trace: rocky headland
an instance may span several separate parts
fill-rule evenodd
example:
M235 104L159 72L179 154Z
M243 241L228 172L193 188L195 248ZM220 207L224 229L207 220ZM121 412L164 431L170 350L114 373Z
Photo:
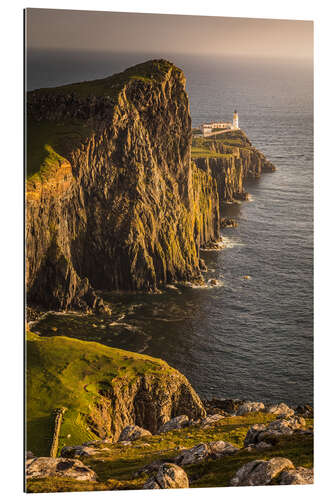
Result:
M247 199L242 182L248 177L258 177L262 171L275 169L264 155L255 149L242 131L234 131L208 140L192 136L191 121L184 73L167 60L155 60L130 68L122 73L100 80L29 92L27 98L27 177L26 200L26 276L28 306L57 310L81 309L111 314L95 290L135 290L154 291L165 284L175 281L202 281L199 248L214 245L219 240L224 203Z
M112 315L111 307L104 303L97 290L154 291L173 282L201 282L205 263L200 257L200 248L219 248L221 227L233 227L237 222L224 216L224 204L247 200L244 179L260 176L262 172L274 171L274 167L240 130L207 139L193 135L183 72L167 60L155 60L130 68L123 73L100 80L29 92L27 98L26 274L27 302L31 319L38 319L38 310L77 310ZM28 492L180 488L189 487L273 484L307 484L313 481L313 415L311 406L291 408L284 404L268 405L261 402L219 399L202 402L186 377L160 359L59 335L41 336L27 331L27 437L26 478Z

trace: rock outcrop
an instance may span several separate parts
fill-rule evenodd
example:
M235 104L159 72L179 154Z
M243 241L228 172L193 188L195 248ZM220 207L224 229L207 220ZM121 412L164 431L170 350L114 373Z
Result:
M96 455L96 453L99 453L97 449L93 447L84 445L79 445L75 446L66 446L61 449L61 457L67 458L88 457Z
M173 418L166 422L159 428L158 433L163 433L178 429L180 429L189 425L189 419L187 415L180 415L178 416Z
M201 426L205 428L215 424L225 417L222 416L224 415L218 414L208 415L205 419L204 418L201 422Z
M120 435L118 440L119 442L124 441L133 441L141 438L147 436L151 436L151 432L138 426L134 425L130 426L126 426L122 431Z
M279 484L284 485L296 485L313 484L314 480L314 470L309 468L301 467L297 467L296 469L286 470L281 473L279 480Z
M280 404L268 406L265 410L266 412L286 418L293 416L295 413L295 411L289 407L284 403L280 403Z
M284 470L294 469L294 465L289 459L277 457L267 461L261 460L255 460L248 463L243 466L236 472L235 476L231 479L230 484L232 486L256 486L267 485Z
M240 406L237 411L237 415L240 416L245 415L249 413L261 411L265 411L265 407L264 403L260 402L246 402Z
M97 477L94 471L79 460L61 458L40 457L36 458L33 458L26 461L26 479L37 479L51 477L58 477L71 478L80 481L96 481Z
M174 464L170 463L163 463L159 468L154 476L153 476L144 484L143 489L154 489L185 488L189 488L189 482L188 477L185 471L180 467Z
M287 419L279 419L274 421L267 425L263 424L256 424L251 427L248 431L244 443L244 447L251 445L256 445L261 442L264 441L271 443L276 441L279 437L287 435L291 435L295 432L300 432L304 430L306 423L303 417L291 417ZM308 430L303 432L309 432Z
M181 466L190 465L197 463L209 458L217 459L227 455L232 455L238 452L239 448L236 447L229 443L222 441L218 441L214 442L207 443L201 443L197 445L192 448L183 450L179 456L177 456L175 460L177 464Z

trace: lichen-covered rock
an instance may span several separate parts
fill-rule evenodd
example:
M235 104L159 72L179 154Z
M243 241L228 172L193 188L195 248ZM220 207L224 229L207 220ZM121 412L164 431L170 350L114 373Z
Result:
M239 450L238 448L227 442L221 441L215 441L217 442L202 443L191 448L183 450L180 454L175 460L177 464L182 466L189 465L200 462L206 459L211 458L215 459L220 458L223 456L230 455L237 453Z
M204 443L202 443L197 445L190 449L186 449L182 451L180 455L175 458L176 463L182 466L188 465L200 462L209 457L210 450L209 445Z
M298 467L295 469L287 470L282 472L279 478L279 484L284 485L296 485L313 484L314 480L314 473L313 469L310 469L302 467Z
M42 457L41 457L30 459L26 462L26 479L35 479L51 477L60 477L71 478L80 481L96 481L97 479L95 472L90 468L84 465L81 461L73 459Z
M164 463L158 468L157 473L153 476L144 484L143 489L158 489L181 488L189 488L189 482L188 477L185 471L180 467L174 464L170 463Z
M238 452L239 452L239 448L236 447L230 443L220 440L221 441L211 442L209 443L210 453L210 458L219 458L223 456L230 455L232 455Z
M224 418L223 415L219 414L208 415L205 419L204 418L201 422L201 426L205 428L218 422Z
M269 442L283 435L290 435L305 428L306 423L303 417L293 416L287 419L278 419L272 422L267 425L261 424L256 424L251 427L248 431L244 443L244 448L252 444L258 444L259 442L267 440Z
M255 412L264 411L265 407L264 403L260 402L246 402L240 406L237 411L237 416L242 416L252 412Z
M66 446L61 449L61 456L65 458L71 458L92 456L99 452L98 448L94 448L90 446L80 445L76 445L78 446Z
M187 415L180 415L180 416L172 418L172 419L166 422L159 428L158 433L163 433L171 431L171 430L180 429L189 425L189 419Z
M286 418L293 416L295 413L295 411L289 407L284 403L280 403L280 404L268 406L265 411L268 413L272 413L272 414Z
M240 468L230 482L230 486L254 486L267 485L284 470L294 468L293 464L290 460L285 458L276 457L267 461L259 460L251 461Z
M135 425L129 425L131 426L126 426L122 431L120 435L118 440L119 442L124 441L131 441L139 439L143 437L152 436L151 432L145 429Z

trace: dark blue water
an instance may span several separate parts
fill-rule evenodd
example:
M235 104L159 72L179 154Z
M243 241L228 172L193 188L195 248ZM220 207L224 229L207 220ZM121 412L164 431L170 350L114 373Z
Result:
M209 269L205 279L216 278L220 285L216 287L168 289L162 295L108 295L114 310L113 320L101 322L98 318L73 315L50 315L34 328L47 335L51 326L58 328L56 333L99 341L112 346L143 352L164 359L184 373L201 396L236 397L267 401L286 401L289 405L313 401L313 112L312 67L289 61L276 61L206 58L166 55L185 70L194 126L206 120L231 119L235 107L239 113L240 127L245 130L251 140L277 166L277 171L247 185L252 200L230 208L227 214L238 218L239 227L223 231L226 249L202 253ZM156 55L127 55L51 54L39 53L30 58L30 70L28 74L28 88L34 88L102 77L147 59ZM252 279L243 279L246 274Z

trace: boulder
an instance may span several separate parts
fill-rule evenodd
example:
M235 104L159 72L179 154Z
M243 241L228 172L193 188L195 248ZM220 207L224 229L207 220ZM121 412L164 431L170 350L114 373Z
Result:
M188 477L186 473L182 468L177 465L170 463L165 463L160 465L155 475L148 479L148 481L144 484L143 489L158 489L181 488L189 488L189 482Z
M295 411L289 407L284 403L281 403L276 405L272 405L266 408L266 412L286 418L293 416L295 413Z
M261 402L244 402L238 409L236 414L237 416L241 416L245 415L249 413L263 411L265 410L265 405Z
M221 410L230 414L235 414L240 406L245 402L244 400L236 399L218 399L214 398L211 400L203 402L205 403L206 410L210 410L212 408L217 408Z
M300 415L304 417L305 418L313 418L314 414L313 411L313 407L312 407L309 405L298 405L295 411L297 415Z
M279 484L284 485L296 485L309 484L313 484L314 480L314 473L313 469L303 468L305 467L297 467L296 469L286 470L282 472L279 478Z
M165 462L162 460L157 460L153 462L144 466L138 470L133 474L133 477L136 478L144 474L147 475L151 476L156 473L159 469ZM169 459L168 459L170 463L173 463L173 460Z
M182 466L189 465L200 462L209 457L210 453L210 449L209 444L201 443L191 448L183 450L179 456L177 456L175 460L177 464Z
M31 452L33 451L28 450L27 452L26 450L26 460L30 459L35 458L35 455Z
M61 453L61 457L68 458L73 458L87 456L92 456L99 452L98 448L95 448L87 446L81 445L77 445L79 446L66 446L62 448Z
M220 420L224 418L221 414L213 414L215 415L210 415L208 416L204 419L201 422L202 427L207 427L216 423L220 421Z
M235 447L231 444L227 442L221 441L215 441L217 442L202 443L191 448L183 450L176 458L175 461L177 464L182 466L189 465L200 462L206 459L210 458L215 459L220 458L223 456L230 455L238 452L239 448Z
M138 426L134 425L129 425L131 426L126 426L122 431L119 437L119 442L124 441L132 441L138 439L142 437L151 436L151 432Z
M179 429L185 427L189 425L189 419L187 415L180 415L180 416L173 418L162 425L158 431L158 433L163 433L168 432L172 430Z
M284 470L294 468L293 464L288 458L276 457L267 461L261 460L255 460L248 463L243 466L236 472L235 476L231 479L230 484L232 486L254 486L267 485Z
M79 460L62 458L40 457L36 458L30 459L26 462L26 478L29 479L35 478L62 477L70 478L81 481L96 481L97 479L95 472L90 468L86 466Z
M238 225L237 221L234 219L230 217L223 217L221 220L221 227L224 228L237 227Z
M211 442L209 443L210 451L210 458L219 458L223 456L230 455L237 453L240 449L234 446L230 443L226 442L219 440L221 441Z
M260 424L256 424L251 427L248 431L244 443L244 448L252 444L257 444L262 441L266 441L270 442L275 439L283 435L290 435L297 431L302 430L305 426L305 420L301 417L294 416L287 419L278 419L272 422L268 425Z

